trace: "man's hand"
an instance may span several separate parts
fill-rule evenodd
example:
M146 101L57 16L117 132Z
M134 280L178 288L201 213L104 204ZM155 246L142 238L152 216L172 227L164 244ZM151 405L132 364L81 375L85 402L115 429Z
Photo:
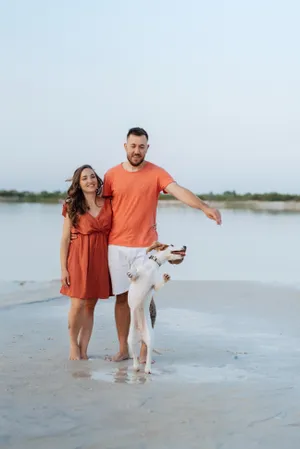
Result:
M218 209L208 207L208 208L204 210L205 215L210 219L214 220L219 225L223 224L222 223L221 215Z

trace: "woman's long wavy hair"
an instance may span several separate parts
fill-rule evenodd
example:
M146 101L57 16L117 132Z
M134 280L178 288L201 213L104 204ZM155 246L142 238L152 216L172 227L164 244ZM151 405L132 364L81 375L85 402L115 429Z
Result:
M83 169L91 169L95 174L98 184L96 195L100 195L102 190L103 184L102 180L91 166L86 164L81 166L75 170L72 178L72 182L67 192L67 196L66 201L68 215L70 219L73 226L76 227L78 220L78 216L86 213L89 209L87 202L80 186L80 180Z

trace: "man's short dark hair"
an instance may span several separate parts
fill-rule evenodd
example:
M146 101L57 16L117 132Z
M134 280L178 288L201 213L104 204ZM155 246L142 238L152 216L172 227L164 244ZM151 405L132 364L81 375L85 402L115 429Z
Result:
M148 134L143 128L137 127L135 127L130 129L129 130L127 134L127 140L130 135L141 136L145 136L148 141Z

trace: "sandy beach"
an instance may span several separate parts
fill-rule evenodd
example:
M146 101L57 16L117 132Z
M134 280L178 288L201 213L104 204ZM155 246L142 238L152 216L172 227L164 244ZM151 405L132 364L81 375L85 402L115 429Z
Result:
M19 449L116 449L120 448L141 449L255 449L296 449L299 443L300 427L299 398L300 338L299 315L299 292L293 288L249 282L188 282L172 281L157 296L158 316L155 347L161 354L156 354L152 375L134 374L131 368L131 361L118 364L106 361L105 356L116 352L117 344L113 313L114 307L113 299L97 304L94 332L90 347L90 361L67 361L68 349L67 321L68 299L58 296L59 286L55 281L39 289L7 294L0 302L1 329L0 348L1 398L0 447Z

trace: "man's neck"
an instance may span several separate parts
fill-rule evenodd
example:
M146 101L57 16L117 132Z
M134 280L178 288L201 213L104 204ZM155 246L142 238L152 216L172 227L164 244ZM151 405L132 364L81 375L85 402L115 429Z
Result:
M131 165L129 161L126 161L122 164L124 169L129 172L136 172L140 170L145 166L146 162L147 161L143 161L140 165L136 166Z

